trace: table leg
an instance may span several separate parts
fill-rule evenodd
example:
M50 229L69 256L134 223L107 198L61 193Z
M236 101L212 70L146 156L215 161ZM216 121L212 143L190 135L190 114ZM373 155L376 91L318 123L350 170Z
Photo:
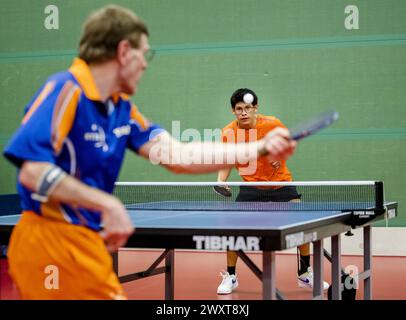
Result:
M339 234L331 237L332 257L332 272L331 276L332 280L332 300L341 300L341 244L341 235Z
M314 253L313 257L314 269L314 280L313 295L314 299L318 299L322 300L323 298L323 281L324 277L323 258L323 240L320 240L313 242L313 249Z
M363 228L364 252L364 272L368 272L369 270L369 276L364 279L364 300L371 300L372 298L372 282L371 276L372 278L372 272L371 268L372 264L372 241L371 226L367 226Z
M174 300L174 253L174 249L169 249L169 251L165 258L165 265L166 269L165 274L165 299L168 300Z
M272 251L263 251L263 271L262 275L263 293L263 300L276 300L276 294L275 271L275 253Z

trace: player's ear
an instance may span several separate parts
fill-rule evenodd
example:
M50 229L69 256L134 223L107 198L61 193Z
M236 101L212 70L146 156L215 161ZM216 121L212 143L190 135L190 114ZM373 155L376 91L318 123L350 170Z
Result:
M117 46L117 51L116 56L117 54L117 59L121 65L123 65L127 63L128 55L128 53L131 49L132 48L130 43L129 40L125 39L119 42Z

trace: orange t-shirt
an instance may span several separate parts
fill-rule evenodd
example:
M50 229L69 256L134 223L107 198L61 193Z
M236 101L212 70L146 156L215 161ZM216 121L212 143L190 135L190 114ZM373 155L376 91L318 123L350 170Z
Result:
M270 181L292 181L292 176L286 165L286 161L280 161L280 167L275 169L267 157L264 156L259 158L253 163L237 163L236 166L241 177L247 182ZM280 120L272 116L266 116L258 114L255 128L251 129L239 129L237 120L233 121L222 129L222 140L226 143L235 143L250 142L262 139L267 133L277 127L282 127L286 128Z

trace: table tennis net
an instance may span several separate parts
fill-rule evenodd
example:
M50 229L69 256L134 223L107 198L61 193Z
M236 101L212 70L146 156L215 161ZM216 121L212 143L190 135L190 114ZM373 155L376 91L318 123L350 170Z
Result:
M159 183L142 184L132 183L116 183L114 194L123 202L127 209L158 210L194 210L209 211L213 210L230 211L316 211L327 210L332 211L375 210L383 207L383 186L381 182L343 184L325 183L320 184L298 183L284 183L280 185L273 183L257 185L249 183L233 183L229 185L232 195L231 197L224 197L213 190L215 183L196 184L186 183L173 183L169 184ZM289 198L296 191L300 198L300 202L296 200L289 202L283 195L287 193Z

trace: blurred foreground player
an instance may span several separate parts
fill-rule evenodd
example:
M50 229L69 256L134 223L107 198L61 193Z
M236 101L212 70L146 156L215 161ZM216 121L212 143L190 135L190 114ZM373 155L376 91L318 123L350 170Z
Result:
M284 160L294 152L295 145L286 129L279 128L269 133L260 141L240 146L210 143L181 143L175 140L161 127L148 121L131 102L128 96L137 92L137 85L147 66L150 51L147 26L130 10L116 6L106 6L93 13L86 21L79 45L79 53L69 70L50 76L28 104L21 125L5 148L4 155L19 168L17 188L21 198L23 214L12 234L8 253L10 273L19 290L22 299L122 299L126 296L112 268L112 259L109 253L124 245L134 229L122 203L111 194L121 166L126 147L152 162L164 166L175 173L200 173L211 172L231 166L225 159L236 159L249 153L251 159L266 155L273 160ZM203 159L203 154L216 159L224 159L223 163L207 164L200 162L186 163L179 161L179 155L192 154L195 159Z

